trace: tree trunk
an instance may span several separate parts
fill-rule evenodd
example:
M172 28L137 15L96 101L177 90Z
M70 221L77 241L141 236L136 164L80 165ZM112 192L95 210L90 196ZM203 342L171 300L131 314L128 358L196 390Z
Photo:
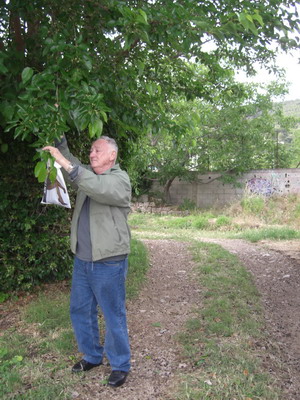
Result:
M12 13L10 19L10 30L12 34L14 45L15 43L16 50L24 55L25 50L25 46L24 37L23 37L21 24L20 17L14 13Z
M166 203L170 203L171 202L170 189L173 182L175 178L175 177L168 179L165 185L164 186L164 199Z

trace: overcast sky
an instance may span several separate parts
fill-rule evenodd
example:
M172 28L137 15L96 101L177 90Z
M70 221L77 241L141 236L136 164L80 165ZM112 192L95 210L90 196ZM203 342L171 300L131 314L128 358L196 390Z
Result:
M279 66L285 69L286 73L286 81L290 83L289 89L289 93L284 98L284 100L293 100L300 99L300 66L299 62L300 52L295 52L290 55L286 54L282 54L278 55L277 60ZM263 83L268 83L272 81L277 79L273 74L269 74L266 70L260 69L256 77L246 78L245 74L241 73L237 74L237 79L241 81Z

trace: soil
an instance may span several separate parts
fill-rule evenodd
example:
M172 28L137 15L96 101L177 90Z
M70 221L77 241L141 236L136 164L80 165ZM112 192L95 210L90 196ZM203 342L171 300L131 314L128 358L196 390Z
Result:
M175 398L170 395L179 382L184 379L180 376L191 371L192 367L182 356L182 349L175 337L184 327L185 323L190 317L194 317L193 310L201 305L201 289L196 282L193 270L193 262L186 243L163 239L159 240L143 240L148 248L151 259L151 267L148 274L148 279L138 299L128 302L128 322L132 353L132 369L124 386L114 389L102 384L111 371L107 363L81 376L79 384L72 390L72 398L83 400L95 399L116 400L171 400ZM252 244L242 240L222 239L204 239L200 240L219 244L229 251L237 255L253 276L254 281L260 293L265 315L268 343L264 343L264 350L268 355L264 360L265 368L272 373L283 392L282 400L296 400L300 399L300 274L300 241L291 241L277 242L267 241L257 244ZM0 324L5 329L5 317Z

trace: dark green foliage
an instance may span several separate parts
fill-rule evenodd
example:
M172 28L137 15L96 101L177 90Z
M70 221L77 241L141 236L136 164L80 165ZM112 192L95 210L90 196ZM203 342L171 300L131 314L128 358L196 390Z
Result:
M58 206L46 206L40 204L43 189L43 185L38 183L32 173L33 167L32 154L28 154L28 148L24 151L25 145L16 141L9 153L2 154L0 165L0 173L2 178L0 182L0 214L1 218L0 233L0 260L1 266L0 291L5 293L15 290L27 290L42 282L46 282L63 279L70 276L72 262L69 247L69 223L70 211Z

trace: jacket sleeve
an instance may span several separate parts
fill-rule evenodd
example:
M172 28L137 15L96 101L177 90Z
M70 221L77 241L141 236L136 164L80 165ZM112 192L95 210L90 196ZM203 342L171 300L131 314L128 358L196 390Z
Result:
M67 141L65 137L66 136L64 136L61 141L62 142L56 143L56 146L65 158L67 158L70 162L80 166L84 166L79 159L74 156L73 155L70 151L68 147Z
M119 207L130 207L131 195L131 186L129 178L126 172L122 171L118 166L116 166L102 174L98 175L91 171L86 169L80 168L77 176L74 181L77 185L79 190L81 190L88 196L95 201L102 204Z
M74 156L73 155L70 151L68 147L67 141L65 136L64 135L62 139L60 142L56 142L55 145L66 159L67 159L72 163L83 168L87 168L88 167L83 164L82 164L80 160ZM70 174L62 168L62 172L64 177L66 181L68 181L74 189L78 189L78 187L75 181Z

